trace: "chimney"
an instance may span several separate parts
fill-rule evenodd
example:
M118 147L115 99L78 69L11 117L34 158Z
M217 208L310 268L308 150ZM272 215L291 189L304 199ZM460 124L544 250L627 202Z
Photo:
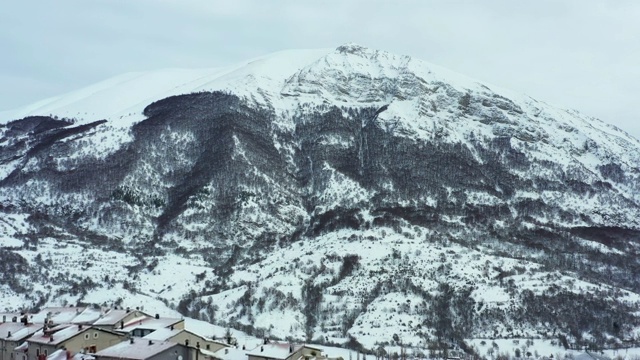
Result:
M82 330L83 329L83 325L82 324L78 324L78 330Z
M159 314L156 313L155 315L155 319L159 319L160 318Z
M6 315L3 315L2 319L2 323L5 323L6 321Z
M127 313L129 313L131 309L129 308L131 307L127 307L126 310Z
M264 351L264 347L262 345L260 348L260 352L263 352Z
M293 345L290 344L289 349L289 353L293 353Z
M152 340L149 340L148 343L148 345L153 345L153 344Z
M12 334L11 330L10 332L9 330L8 333L7 338L11 338Z
M17 322L17 316L13 316L12 318L12 322L15 322L13 323Z
M228 354L229 351L228 348L225 348L225 354Z
M52 342L54 341L54 339L53 335L50 335L50 337L49 341Z
M121 321L120 324L120 329L123 329L124 325L124 321Z
M174 330L174 325L171 325L170 328L170 330Z
M134 344L134 339L132 336L130 339L130 344Z
M264 338L263 340L263 344L267 344L269 342L268 338Z
M137 310L140 310L140 308L138 307L134 308Z
M246 350L246 347L243 343L242 350Z

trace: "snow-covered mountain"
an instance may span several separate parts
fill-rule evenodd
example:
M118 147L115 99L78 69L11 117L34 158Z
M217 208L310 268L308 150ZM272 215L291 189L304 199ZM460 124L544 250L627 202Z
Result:
M122 75L81 90L0 115L0 237L3 274L0 307L39 306L44 304L137 302L154 307L165 307L258 335L312 339L317 342L361 344L370 349L383 342L424 345L435 340L488 337L558 337L571 343L620 343L640 336L640 141L604 122L479 82L419 60L349 44L333 50L299 50L276 53L228 68L160 71Z

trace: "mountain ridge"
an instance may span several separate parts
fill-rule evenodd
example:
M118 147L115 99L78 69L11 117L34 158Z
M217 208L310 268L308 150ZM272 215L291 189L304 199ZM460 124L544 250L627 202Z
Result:
M631 275L640 272L640 142L614 127L572 111L560 110L527 97L488 87L415 59L348 44L331 51L282 52L224 70L193 71L179 83L155 79L165 87L156 100L144 93L129 101L87 96L82 90L58 102L60 112L9 120L0 127L0 229L4 242L0 254L11 269L23 269L1 282L5 308L18 301L32 305L68 303L117 303L129 298L174 308L183 313L257 334L340 343L353 339L369 349L380 343L393 343L389 328L415 347L472 337L562 336L575 345L619 344L640 334L640 280ZM96 87L109 96L125 96L151 85L138 83L128 90L105 87L109 80ZM124 104L102 119L105 104ZM68 120L85 106L87 119Z

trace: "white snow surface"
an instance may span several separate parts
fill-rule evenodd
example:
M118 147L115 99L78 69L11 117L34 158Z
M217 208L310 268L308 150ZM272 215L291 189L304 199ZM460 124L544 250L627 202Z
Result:
M202 69L168 69L145 72L127 73L67 94L46 99L25 107L0 113L0 123L29 116L54 114L61 117L75 119L78 124L104 119L109 120L111 125L127 127L134 123L143 119L142 109L154 101L175 95L186 94L201 91L224 90L232 91L256 88L268 88L274 85L283 85L286 79L292 72L325 55L332 50L296 50L284 51L246 61L236 65L225 67Z

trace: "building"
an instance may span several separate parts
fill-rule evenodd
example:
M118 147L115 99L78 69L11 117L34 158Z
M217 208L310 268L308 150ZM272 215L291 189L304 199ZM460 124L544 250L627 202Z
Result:
M97 360L197 360L190 358L190 350L185 345L165 341L157 342L152 340L136 338L131 338L129 341L125 341L98 352L94 355Z
M116 344L124 340L125 335L107 330L80 325L60 325L53 328L47 328L39 331L31 337L27 339L28 347L28 360L43 359L54 353L56 350L63 349L69 350L73 354L80 352L89 353L94 353L101 350Z
M145 336L143 339L159 342L167 341L182 344L189 348L191 353L190 355L191 359L199 359L199 350L202 349L206 351L215 352L223 348L229 347L228 345L219 341L213 340L185 329L169 328L161 328Z
M304 344L295 344L275 342L269 342L265 341L266 343L257 347L251 351L247 352L248 360L295 360L316 358L322 356L322 349Z
M7 322L0 324L0 360L22 360L22 356L16 356L14 349L24 342L29 337L41 329L44 326L33 324L25 324L22 322L15 322ZM17 355L23 354L21 352Z
M143 337L157 330L167 328L172 330L177 329L184 329L184 319L170 318L161 318L157 313L154 317L142 316L131 320L127 323L121 323L120 327L115 329L115 331L134 337Z
M146 317L151 318L152 316L138 309L133 310L129 308L124 309L113 309L104 314L102 317L93 322L92 326L108 330L113 330L122 329L125 324L129 324L132 320L136 319L140 319Z

